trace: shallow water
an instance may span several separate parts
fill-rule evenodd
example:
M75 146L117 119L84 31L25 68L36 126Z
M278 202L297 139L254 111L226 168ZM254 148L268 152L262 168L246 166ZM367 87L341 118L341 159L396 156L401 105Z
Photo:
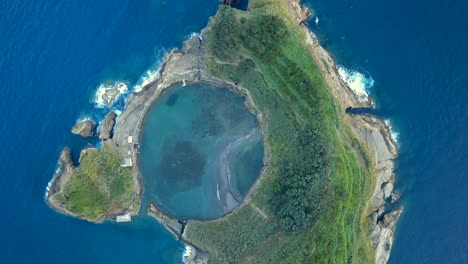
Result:
M148 114L143 130L140 159L145 188L145 201L155 201L164 211L180 219L210 219L219 217L231 211L243 198L259 175L263 162L263 147L261 130L255 116L247 110L244 104L244 98L226 89L206 84L192 84L184 87L179 86L171 88L160 97Z

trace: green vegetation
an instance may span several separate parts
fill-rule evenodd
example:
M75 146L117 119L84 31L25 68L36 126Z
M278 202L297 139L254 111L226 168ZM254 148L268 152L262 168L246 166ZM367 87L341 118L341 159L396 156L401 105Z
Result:
M186 237L209 253L211 263L373 263L373 254L367 232L366 203L370 195L371 177L365 161L367 154L350 132L348 125L343 121L317 66L309 53L304 34L294 22L287 9L287 2L278 0L250 0L250 12L239 11L226 6L221 7L208 34L210 59L206 62L211 74L246 88L262 115L263 123L266 127L265 143L270 159L258 188L248 203L225 218L215 221L189 223L185 232Z
M82 152L80 159L80 165L73 169L71 179L64 191L65 201L64 208L73 213L92 221L96 221L108 214L114 214L129 206L135 188L131 168L122 168L120 165L121 159L119 153L111 146L105 144L101 150L93 149L89 149Z

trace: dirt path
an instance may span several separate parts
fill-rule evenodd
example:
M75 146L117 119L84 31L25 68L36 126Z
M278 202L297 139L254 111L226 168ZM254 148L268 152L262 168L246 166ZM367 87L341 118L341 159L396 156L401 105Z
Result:
M250 204L252 208L260 214L264 219L268 219L268 215L263 211L255 205L252 203Z

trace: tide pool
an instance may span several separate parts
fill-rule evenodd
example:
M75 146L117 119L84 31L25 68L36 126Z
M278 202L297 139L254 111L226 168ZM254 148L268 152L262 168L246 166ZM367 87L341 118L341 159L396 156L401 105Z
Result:
M263 144L261 130L255 116L247 110L244 104L244 98L226 89L202 83L200 84L191 84L185 87L179 86L173 87L160 97L149 112L144 125L141 146L140 161L145 190L145 201L155 202L164 212L180 219L211 219L220 217L229 212L241 202L254 182L258 177L263 166Z

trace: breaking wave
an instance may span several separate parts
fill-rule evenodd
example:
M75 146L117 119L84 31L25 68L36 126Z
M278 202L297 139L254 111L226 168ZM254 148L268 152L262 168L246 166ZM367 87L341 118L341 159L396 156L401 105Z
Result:
M128 86L125 82L121 81L117 81L112 84L104 83L99 86L96 91L94 99L94 104L95 102L96 107L101 108L110 107L124 94L128 92Z
M202 37L200 33L198 32L194 32L190 34L188 39L193 38L191 37L196 37L200 39L201 41L202 39Z
M133 92L139 92L147 85L153 82L159 78L160 74L161 65L163 64L164 59L164 55L167 51L164 49L162 49L157 52L157 60L149 69L144 72L136 83L133 87Z
M396 131L395 130L392 121L388 119L385 119L384 121L388 128L389 128L392 140L398 145L399 145L399 133Z
M186 245L183 252L182 256L182 260L184 264L190 263L188 262L192 259L193 259L196 253L195 249L191 246L190 245Z
M135 92L139 92L147 85L151 83L156 80L159 76L159 68L155 70L150 69L145 72L140 78L136 85L133 87L133 91Z
M341 78L351 89L355 94L360 102L365 102L369 100L369 92L370 88L374 85L374 80L370 76L366 76L359 72L350 70L338 64L338 72Z

